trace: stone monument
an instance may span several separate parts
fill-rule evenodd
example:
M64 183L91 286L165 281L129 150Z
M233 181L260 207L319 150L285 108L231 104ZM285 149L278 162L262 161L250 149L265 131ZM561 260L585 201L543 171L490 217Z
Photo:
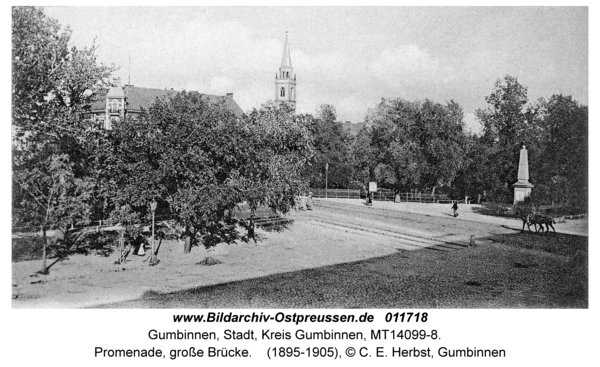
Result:
M526 197L530 195L533 185L529 183L528 160L528 153L526 149L525 144L520 151L520 155L518 171L518 181L513 185L514 189L514 204L520 201L524 201Z

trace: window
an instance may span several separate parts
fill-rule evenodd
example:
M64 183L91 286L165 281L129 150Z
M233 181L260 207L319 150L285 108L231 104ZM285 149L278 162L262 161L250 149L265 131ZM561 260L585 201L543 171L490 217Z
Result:
M290 94L290 99L292 99L293 101L294 97L294 89L295 88L291 87Z
M119 112L119 105L120 105L119 101L115 99L114 101L113 99L110 105L110 109L111 113L115 113Z
M283 86L281 89L280 95L281 97L285 97L285 89Z

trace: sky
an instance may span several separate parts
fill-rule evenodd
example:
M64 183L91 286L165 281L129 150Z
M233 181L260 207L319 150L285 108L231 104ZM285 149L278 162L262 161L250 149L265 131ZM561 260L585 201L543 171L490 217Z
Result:
M340 121L362 122L369 108L375 107L382 98L401 98L413 101L427 99L442 103L453 100L463 106L467 127L474 132L482 128L474 116L475 109L486 107L485 96L490 94L497 79L507 75L516 76L528 89L530 101L556 94L571 95L582 104L588 105L588 8L583 7L99 7L46 7L46 14L73 29L72 44L79 47L90 46L95 40L99 61L121 67L114 75L139 87L194 90L202 93L224 95L229 92L244 111L256 108L275 97L274 77L281 63L286 30L289 38L292 65L297 76L297 113L315 113L321 104L334 105Z

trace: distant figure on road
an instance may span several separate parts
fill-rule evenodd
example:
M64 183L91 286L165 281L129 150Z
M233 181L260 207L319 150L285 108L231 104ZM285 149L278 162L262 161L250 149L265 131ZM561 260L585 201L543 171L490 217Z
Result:
M295 196L294 201L294 210L296 211L300 210L301 206L301 201L300 196Z
M306 201L306 206L307 210L313 210L313 194L314 193L310 192L308 193L308 197Z
M450 208L453 209L453 216L456 217L458 216L457 209L458 211L458 205L457 200L454 200L453 202L453 206Z
M301 196L297 196L296 203L296 210L307 210L307 197L304 195L299 195Z

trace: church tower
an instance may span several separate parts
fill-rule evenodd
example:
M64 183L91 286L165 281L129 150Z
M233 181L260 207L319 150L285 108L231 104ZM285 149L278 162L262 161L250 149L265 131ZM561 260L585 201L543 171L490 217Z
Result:
M291 61L288 39L286 30L286 35L282 59L281 65L275 79L275 102L278 103L285 102L291 105L295 112L296 106L296 76L293 72Z

